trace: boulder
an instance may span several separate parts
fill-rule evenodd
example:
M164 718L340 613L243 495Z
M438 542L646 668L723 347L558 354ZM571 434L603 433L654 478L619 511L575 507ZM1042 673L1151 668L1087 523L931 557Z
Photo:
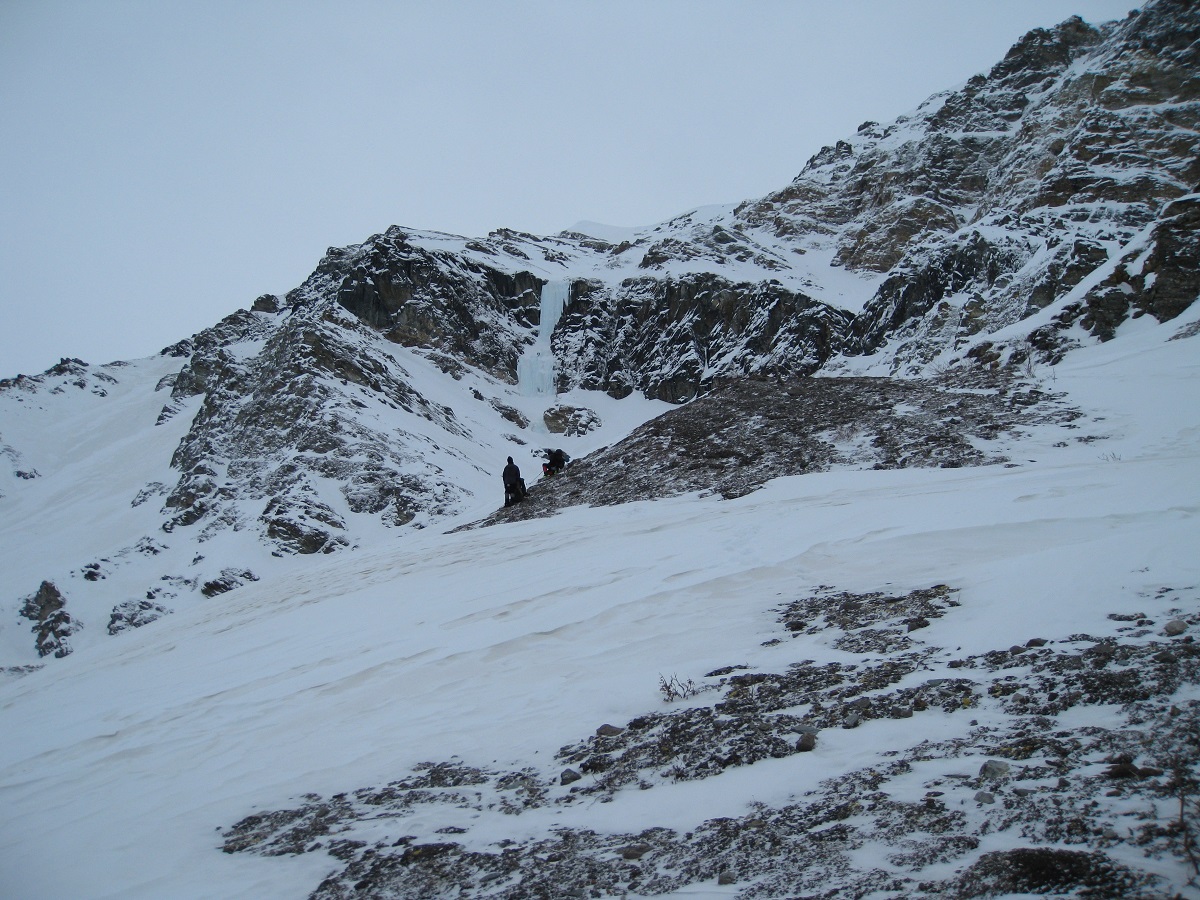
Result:
M994 779L999 778L1008 774L1011 768L1009 763L1001 760L987 760L981 767L979 774L980 779Z
M563 404L559 404L545 411L543 415L543 421L549 431L553 434L562 434L568 437L582 435L594 430L602 424L600 417L593 410Z

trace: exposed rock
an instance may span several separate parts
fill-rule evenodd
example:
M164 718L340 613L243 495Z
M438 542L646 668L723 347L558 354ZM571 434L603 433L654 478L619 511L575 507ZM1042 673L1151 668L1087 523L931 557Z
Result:
M257 576L249 570L244 570L233 568L226 568L221 571L220 577L206 582L201 589L201 593L207 597L212 597L239 587L247 583L259 580Z
M543 416L543 420L549 432L553 434L562 434L569 437L583 435L600 427L601 421L599 417L593 410L562 404L558 404L546 410Z
M1012 894L1054 894L1086 890L1083 896L1106 897L1144 896L1139 889L1147 887L1150 880L1113 861L1105 853L1043 847L1031 847L986 853L957 879L955 896L960 898L991 897Z
M132 600L119 604L113 608L108 627L108 634L114 635L132 628L138 628L150 623L172 612L167 608L149 599L145 600ZM205 593L208 597L213 595Z
M266 313L277 312L277 308L273 310L259 310L269 295L265 295L255 302L256 311L239 310L225 317L217 324L194 335L189 339L170 346L161 351L161 355L176 356L212 355L219 349L227 348L236 344L258 340L269 334L275 325ZM200 391L193 389L193 393Z
M405 525L422 512L434 516L446 514L463 493L432 460L392 432L374 429L358 413L367 395L373 404L417 415L452 434L463 434L452 409L429 402L410 386L408 374L387 357L382 347L359 340L342 324L298 315L281 324L251 361L240 361L223 349L190 358L175 391L202 390L205 400L173 457L171 465L183 473L164 503L173 516L164 527L171 530L205 521L211 529L239 524L236 500L262 500L262 534L282 550L295 553L329 552L347 544L345 521L321 495L323 484L339 483L352 512L378 514L388 524Z
M336 533L346 528L344 520L327 505L310 497L301 496L288 500L278 497L269 501L262 517L266 536L282 549L299 554L329 553L346 544L346 540Z
M501 377L511 378L516 370L519 324L536 320L540 282L527 272L511 275L464 258L454 258L423 249L402 230L394 227L358 247L330 251L307 286L316 288L315 277L321 276L320 293L325 296L336 282L336 302L395 343L438 349Z
M285 303L280 297L270 294L264 294L257 298L251 308L251 312L262 312L276 314L282 311L285 307Z
M839 378L815 378L786 382L744 379L718 383L708 395L654 419L611 447L571 463L571 479L546 479L532 490L538 502L500 511L480 524L550 515L563 507L580 504L607 505L702 490L733 498L749 493L775 477L823 471L842 466L882 469L922 466L953 467L1005 462L1004 455L984 453L977 445L1025 422L1052 421L1067 424L1078 415L1037 389L1014 403L1015 386L998 381L990 388L970 386L966 382Z
M628 279L615 286L581 283L555 331L552 345L560 364L559 385L562 390L578 387L601 390L620 398L637 389L649 397L678 404L707 391L716 377L771 373L812 374L842 345L841 335L852 320L848 314L784 288L779 282L735 283L714 274L663 280L655 278Z
M71 617L65 608L66 598L52 582L43 581L35 593L24 600L19 615L32 621L38 655L42 657L52 654L59 658L64 657L72 652L69 637L81 628L82 624Z
M497 400L493 399L490 404L504 419L516 425L520 428L524 429L529 427L530 423L527 417L518 410Z
M980 779L990 780L999 778L1008 774L1011 768L1009 763L999 760L987 760L981 767L979 774Z
M794 236L835 235L839 264L888 274L853 325L848 353L871 353L888 345L894 371L918 372L951 355L974 335L995 331L1057 301L1108 260L1111 246L1129 242L1151 225L1153 258L1129 260L1132 293L1119 292L1119 284L1100 285L1068 320L1087 312L1086 327L1105 339L1132 309L1169 319L1196 299L1195 198L1182 199L1200 182L1197 91L1196 9L1180 0L1153 3L1117 28L1098 29L1074 18L1053 29L1036 29L1017 43L1003 61L957 90L934 96L911 116L883 126L867 122L853 138L817 153L789 187L738 208L738 219L789 240ZM1162 286L1152 277L1144 289L1136 280L1163 265Z
M1172 790L1156 781L1162 769L1134 767L1131 749L1162 755L1193 744L1200 704L1174 702L1200 682L1200 650L1183 644L1179 660L1164 663L1154 640L1121 645L1079 637L1014 658L1002 649L963 660L978 681L933 678L916 687L912 676L945 657L941 648L930 646L857 664L799 662L773 674L723 666L720 703L634 717L619 734L593 735L559 750L557 757L594 777L585 785L577 768L561 769L557 787L532 770L496 773L458 763L420 764L412 775L389 785L326 798L308 794L297 808L254 813L224 832L225 850L277 855L315 852L326 842L336 869L312 894L320 899L391 896L542 897L674 893L713 880L747 881L747 898L860 895L969 898L1015 893L1147 898L1172 894L1163 880L1163 856L1187 857L1172 814L1154 811ZM646 791L662 783L720 777L723 771L801 752L818 727L830 727L845 708L857 711L863 729L899 705L948 717L985 704L993 725L981 729L974 718L938 741L916 736L867 768L845 772L778 806L756 803L746 815L703 820L684 834L660 826L623 834L560 826L538 835L486 843L498 824L495 820L466 844L438 843L431 835L470 832L453 826L421 835L419 821L439 821L434 808L480 818L615 799L631 783ZM852 637L865 620L900 630L908 608L923 605L953 612L955 590L937 585L901 594L854 594L829 588L798 598L777 612L780 629L794 610L836 607L822 627L829 636ZM1004 777L1018 760L1027 783L1002 796L961 775L940 775L949 759L966 762L993 753L980 777ZM1072 730L1052 718L1076 706L1104 706L1107 724ZM1088 771L1099 755L1132 769L1129 777L1099 780ZM1104 850L1127 835L1141 848L1117 864ZM1096 670L1097 656L1118 661L1119 674ZM923 797L907 801L916 777L925 779ZM1142 849L1157 862L1138 868ZM1113 812L1129 819L1118 835ZM1115 803L1102 803L1115 786L1121 795ZM507 799L516 789L524 798L518 805ZM971 802L987 815L970 815Z

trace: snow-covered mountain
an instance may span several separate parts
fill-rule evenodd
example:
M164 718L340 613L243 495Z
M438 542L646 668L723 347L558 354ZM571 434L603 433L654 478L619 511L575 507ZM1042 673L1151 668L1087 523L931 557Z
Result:
M397 227L356 246L329 250L307 281L283 297L267 296L151 359L97 366L69 359L44 374L0 381L0 718L0 885L18 897L179 897L972 896L1078 891L1090 896L1191 896L1197 891L1200 575L1195 561L1200 422L1196 343L1200 338L1200 12L1190 3L1161 0L1099 29L1077 19L1026 36L991 71L817 154L790 185L766 197L630 230L585 223L554 237L497 231L480 240ZM511 455L533 487L528 502L502 510L499 471ZM568 476L535 483L541 449L555 445L575 458Z

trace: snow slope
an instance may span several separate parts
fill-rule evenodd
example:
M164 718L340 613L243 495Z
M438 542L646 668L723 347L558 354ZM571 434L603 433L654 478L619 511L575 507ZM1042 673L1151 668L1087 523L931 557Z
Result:
M181 475L172 458L204 398L196 395L175 403L157 384L179 371L179 359L162 356L109 366L72 365L67 372L30 379L0 393L0 463L0 517L0 595L9 613L0 617L0 670L39 663L29 619L19 616L20 598L31 595L45 578L65 594L68 612L81 627L67 639L75 651L110 640L108 625L116 603L147 598L172 611L208 601L199 590L229 569L266 579L292 570L295 559L277 554L251 524L265 500L236 498L230 504L242 521L225 531L192 528L164 529L163 497ZM453 433L412 412L382 405L367 391L343 421L370 427L404 449L416 472L432 466L465 493L458 507L475 518L495 509L502 499L499 472L512 454L530 480L539 467L539 447L552 443L576 458L619 439L641 423L669 408L667 404L635 397L622 402L592 391L533 397L470 369L451 379L420 352L375 341L391 369L418 386L424 402L455 411L458 428ZM603 425L584 435L550 435L541 419L545 410L560 402L593 408ZM399 540L397 533L374 516L352 513L337 483L325 495L342 503L337 512L351 523L354 544L368 546ZM528 427L518 427L485 401L483 396L528 418ZM261 347L243 342L232 348L250 357ZM281 465L295 452L287 447L273 454ZM159 416L170 402L175 415ZM223 484L237 479L221 472Z
M1010 453L1017 466L829 473L781 479L737 501L693 496L607 508L576 508L552 518L448 534L438 527L331 557L289 559L289 570L92 646L0 687L0 894L24 898L304 898L338 862L321 851L288 858L221 853L222 831L256 810L294 806L304 794L332 795L401 778L424 760L534 769L549 780L559 775L554 751L605 724L663 708L659 677L699 679L719 665L775 671L793 662L854 661L819 633L763 645L781 634L775 609L823 584L850 591L903 591L944 583L958 590L961 605L917 634L923 647L938 648L924 677L954 674L945 664L964 655L1080 633L1124 639L1111 615L1139 612L1159 623L1184 616L1200 631L1200 362L1195 335L1199 304L1175 322L1128 322L1117 340L1076 351L1045 377L1088 414L1075 429L1033 428ZM452 840L480 849L569 827L625 833L654 825L687 830L708 819L786 803L837 774L882 764L890 750L966 730L965 715L930 710L920 720L871 720L855 730L824 729L814 751L728 770L713 778L619 791L611 803L551 804L518 816L440 805L362 825L374 838L439 840L439 828L465 829ZM1160 873L1175 891L1189 891L1183 864L1173 856L1146 861L1137 847L1119 842L1109 853ZM915 794L937 774L976 771L981 760L930 762L889 788ZM732 897L741 888L708 882L683 889L678 897ZM1005 710L986 701L974 714L983 727L999 724ZM83 491L94 474L82 467L71 489ZM1179 703L1200 701L1193 683L1181 688ZM1010 847L1014 838L998 832L985 847ZM978 823L989 811L973 803L962 808Z

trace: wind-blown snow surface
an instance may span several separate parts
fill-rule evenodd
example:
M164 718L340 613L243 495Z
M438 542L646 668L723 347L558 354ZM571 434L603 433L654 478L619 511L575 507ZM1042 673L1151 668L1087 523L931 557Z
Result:
M336 864L323 852L281 858L221 853L221 831L253 811L295 805L304 793L332 794L395 780L426 759L558 771L554 751L608 723L662 708L659 675L690 679L731 663L772 670L800 660L852 660L817 634L763 646L780 631L773 608L824 584L847 590L906 590L946 582L963 605L917 634L947 660L1044 637L1118 634L1108 614L1141 612L1161 622L1172 607L1194 616L1200 603L1200 337L1168 340L1200 319L1200 304L1166 326L1134 321L1111 343L1080 350L1046 376L1088 414L1083 431L1033 430L1010 452L1016 467L846 472L784 478L736 501L694 496L608 508L574 509L552 518L450 534L426 530L331 558L293 560L293 574L250 585L92 646L0 687L0 894L23 898L304 897ZM518 816L431 807L396 825L391 839L410 833L427 840L448 824L468 830L454 839L474 847L541 834L558 825L627 832L654 825L688 829L711 817L745 815L750 803L783 804L834 774L873 764L887 750L966 727L963 718L930 710L919 723L873 720L854 730L826 729L813 751L735 769L706 780L621 791L612 803L549 806ZM1168 876L1177 889L1187 879L1176 859L1145 862L1136 848L1114 848ZM687 888L688 897L735 895L738 885ZM985 724L1003 713L986 705L974 713Z

